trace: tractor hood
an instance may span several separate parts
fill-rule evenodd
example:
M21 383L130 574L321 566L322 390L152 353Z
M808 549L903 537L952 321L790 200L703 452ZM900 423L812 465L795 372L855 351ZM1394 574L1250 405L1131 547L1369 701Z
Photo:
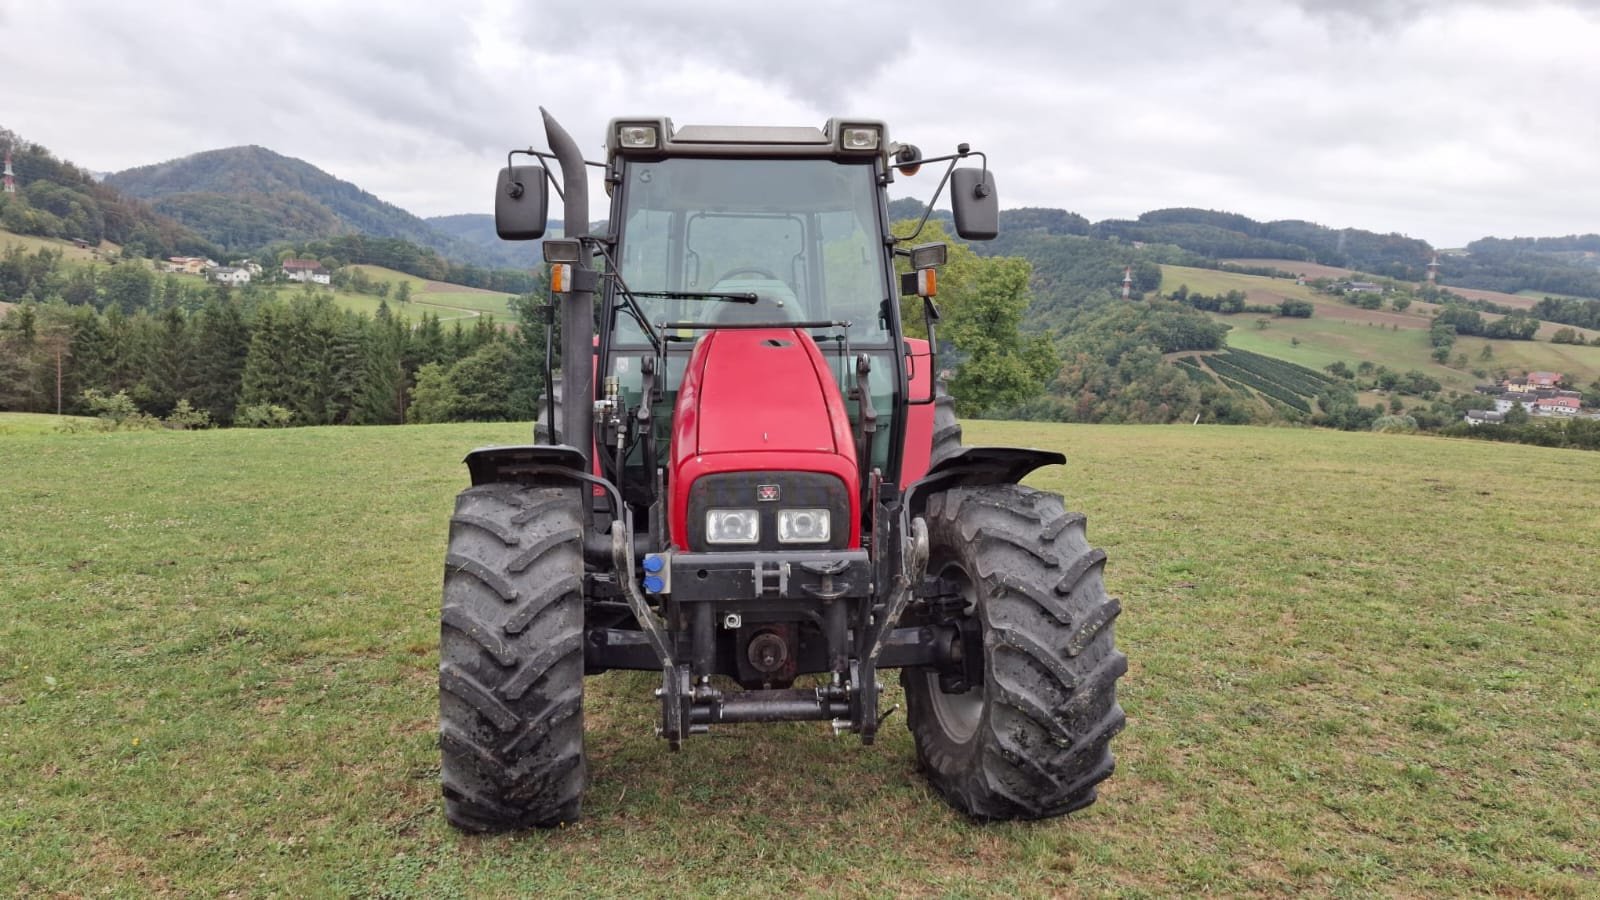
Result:
M686 517L691 486L702 476L732 473L820 473L837 477L842 496L850 497L850 541L859 538L853 522L859 485L855 448L846 408L826 358L808 334L797 328L716 329L702 338L694 350L677 397L671 449L671 528L675 545L688 547Z
M794 452L844 455L853 464L855 454L846 410L824 357L808 334L795 328L716 330L702 339L692 356L677 403L674 458L734 453Z

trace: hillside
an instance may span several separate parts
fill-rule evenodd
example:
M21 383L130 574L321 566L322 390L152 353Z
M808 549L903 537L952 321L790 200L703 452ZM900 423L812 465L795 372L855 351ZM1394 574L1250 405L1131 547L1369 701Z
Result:
M1255 257L1304 260L1335 266L1358 268L1391 277L1414 279L1421 277L1433 251L1426 242L1394 234L1386 235L1354 228L1335 229L1300 220L1259 222L1240 214L1181 208L1146 212L1134 220L1108 220L1096 223L1090 233L1097 237L1116 237L1125 241L1173 244L1210 258Z
M18 193L0 195L0 228L15 234L70 241L82 240L93 246L107 241L124 247L133 255L207 254L217 252L200 234L142 202L98 180L89 172L57 157L49 150L0 127L0 147L11 148Z
M1217 295L1236 290L1244 293L1248 304L1275 305L1285 298L1307 301L1315 307L1312 318L1270 318L1264 328L1256 326L1257 315L1210 313L1211 317L1232 327L1227 339L1229 346L1271 356L1317 370L1340 360L1352 366L1366 360L1398 372L1417 370L1438 380L1445 388L1468 392L1483 381L1473 370L1552 370L1568 374L1583 385L1600 376L1600 346L1579 346L1549 343L1549 336L1557 327L1546 322L1535 341L1490 340L1462 336L1454 349L1469 359L1467 366L1441 365L1432 359L1429 332L1437 305L1417 301L1401 312L1389 307L1369 311L1290 280L1199 268L1163 265L1160 291L1167 295L1184 285L1192 292ZM1308 270L1304 264L1267 260L1240 260L1251 264L1280 263L1279 267L1292 272ZM1313 267L1305 274L1323 278L1342 271ZM1600 338L1600 331L1578 330L1588 342ZM1491 346L1491 360L1481 359L1485 345ZM1484 314L1486 321L1500 317Z
M494 218L491 214L460 214L456 215L430 217L424 220L429 227L464 246L470 246L486 261L480 264L509 268L525 269L535 265L541 260L538 242L510 242L500 239L495 229ZM559 234L559 225L555 224L554 231Z
M392 269L373 265L351 265L342 270L347 282L359 272L361 278L375 285L388 285L387 293L381 297L374 293L359 293L346 289L334 291L334 300L340 307L371 315L377 312L380 302L385 303L393 314L419 320L424 310L440 317L442 321L476 318L482 315L491 315L504 324L513 318L508 303L515 295L422 278ZM399 287L406 284L407 299L401 302Z
M438 231L418 217L308 163L258 146L243 146L203 152L167 162L121 171L107 176L106 184L149 201L160 211L189 226L231 251L248 252L276 242L299 242L356 233L383 238L399 238L437 251L449 258L476 265L498 265L483 250Z
M671 754L653 732L655 676L619 672L585 680L584 714L590 783L581 821L562 830L467 838L447 829L439 809L437 703L439 574L452 498L468 481L460 456L474 446L526 442L528 424L0 436L0 547L5 547L7 616L0 623L0 702L10 731L1 761L7 882L18 895L485 896L626 895L1103 896L1592 896L1600 866L1600 674L1592 639L1600 630L1600 527L1600 469L1588 453L1409 436L1266 428L1113 427L967 422L968 442L1064 449L1071 463L1030 479L1088 515L1090 540L1107 551L1106 584L1123 606L1115 633L1131 665L1118 690L1130 724L1114 745L1118 766L1094 806L1065 820L978 826L950 812L918 773L902 705L869 748L816 724L722 726ZM903 702L898 678L886 671L884 709Z

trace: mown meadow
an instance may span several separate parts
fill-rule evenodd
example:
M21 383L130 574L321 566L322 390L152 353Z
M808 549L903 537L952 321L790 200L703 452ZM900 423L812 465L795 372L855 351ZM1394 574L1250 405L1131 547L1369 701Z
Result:
M447 517L471 447L526 439L526 424L61 434L11 424L0 440L0 878L16 895L575 896L639 894L1049 896L1081 894L1594 895L1600 891L1600 467L1591 453L1416 436L1286 429L970 423L967 442L1059 447L1070 464L1031 479L1089 514L1090 536L1110 554L1106 581L1124 605L1117 636L1132 665L1120 688L1130 725L1116 745L1120 766L1094 807L1065 820L980 826L952 814L916 774L908 732L893 718L876 747L833 737L823 724L724 728L672 755L652 734L651 677L622 673L588 681L587 719L591 782L583 821L561 830L479 838L452 833L440 815L435 738L438 594Z

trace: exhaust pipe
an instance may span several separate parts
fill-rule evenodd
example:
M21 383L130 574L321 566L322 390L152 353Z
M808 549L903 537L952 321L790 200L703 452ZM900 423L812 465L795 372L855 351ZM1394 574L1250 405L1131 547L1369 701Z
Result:
M563 389L562 432L565 442L579 450L585 460L585 471L592 469L594 381L593 361L594 317L594 295L592 289L579 288L563 296L561 314ZM586 165L575 141L547 110L540 107L546 130L548 145L560 164L563 184L564 208L563 234L568 239L589 234L589 222ZM591 269L591 258L586 251L573 266L578 269ZM574 277L576 285L586 284L586 279Z

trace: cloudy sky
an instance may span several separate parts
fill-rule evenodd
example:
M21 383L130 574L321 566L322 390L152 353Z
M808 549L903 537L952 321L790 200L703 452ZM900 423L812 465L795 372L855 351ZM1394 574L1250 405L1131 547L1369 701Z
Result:
M1193 206L1409 234L1448 247L1482 236L1600 232L1600 0L1554 3L1445 0L1284 0L984 3L920 0L914 3L585 0L453 0L449 2L101 2L0 0L0 124L91 170L114 170L252 142L301 158L420 215L489 211L493 175L508 148L542 142L536 108L543 103L598 157L604 123L613 115L665 114L678 123L819 124L833 114L885 118L895 138L917 143L931 156L965 140L990 154L1005 206L1055 206L1101 220L1168 206ZM933 181L926 175L899 184L895 195L927 192Z

